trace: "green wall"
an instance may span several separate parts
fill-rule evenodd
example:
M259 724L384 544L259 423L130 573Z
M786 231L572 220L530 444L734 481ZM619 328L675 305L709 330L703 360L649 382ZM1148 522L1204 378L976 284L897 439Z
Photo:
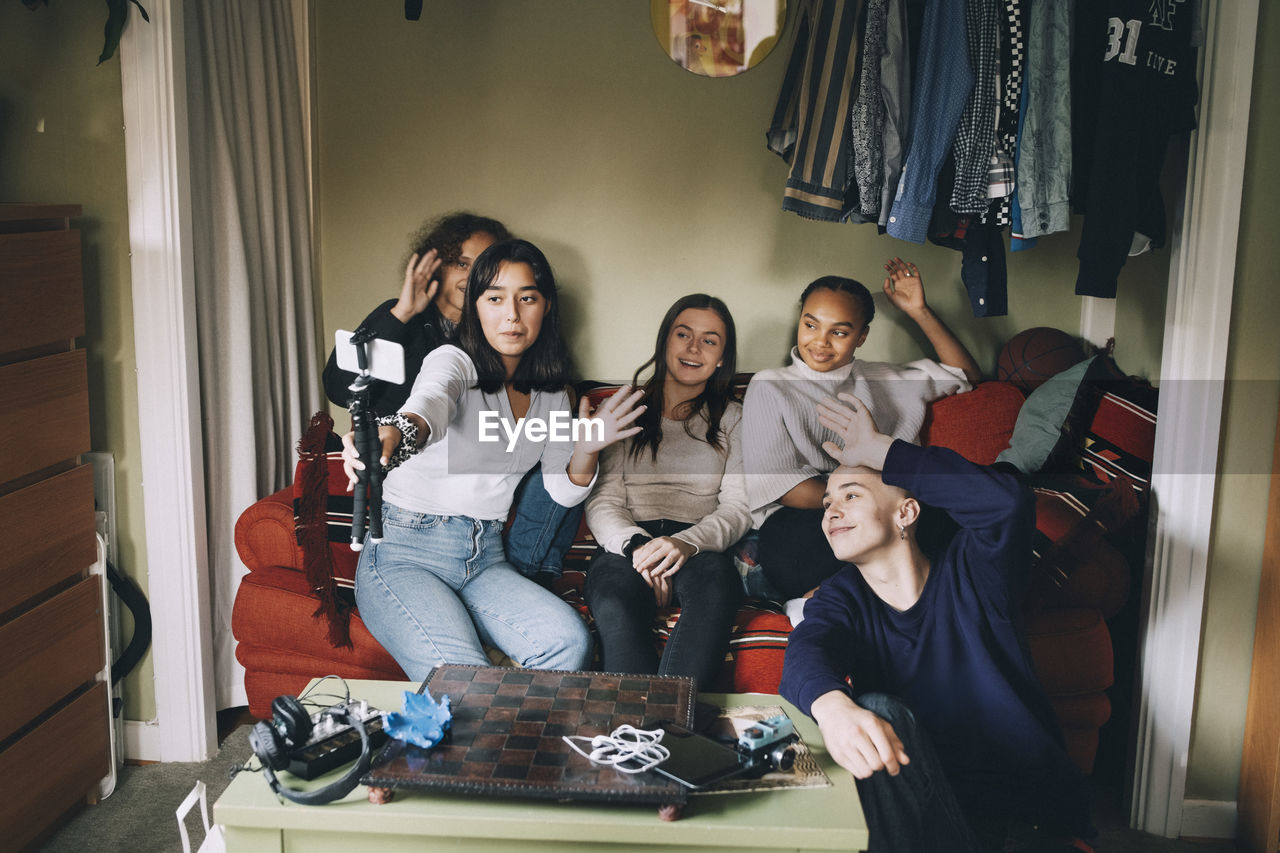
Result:
M114 453L116 462L119 554L121 569L146 589L145 533L143 519L129 254L121 84L118 57L94 67L102 46L105 5L61 2L31 11L13 0L0 3L0 202L80 203L84 215L73 223L82 230L87 330L83 343L88 353L92 448ZM130 719L151 719L155 712L150 653L125 682L125 716ZM125 611L125 637L132 630Z
M1272 234L1280 182L1280 168L1273 155L1280 138L1280 117L1274 108L1280 98L1280 12L1272 2L1261 4L1253 86L1229 352L1219 477L1213 528L1198 693L1186 791L1189 799L1234 800L1237 792L1265 530L1271 466L1280 393L1280 301L1277 297L1276 269L1280 269L1280 245Z
M852 275L878 291L885 260L898 253L921 266L931 302L990 372L998 347L1019 330L1040 324L1078 329L1081 300L1073 294L1076 234L1048 238L1034 251L1011 256L1010 317L973 320L959 277L959 253L878 236L874 227L811 222L779 210L787 166L763 144L789 51L790 33L761 65L737 78L710 80L686 72L666 58L652 33L646 3L435 0L424 7L421 21L407 22L395 0L359 3L317 0L315 17L317 197L325 333L354 326L375 303L398 293L409 236L426 217L466 206L498 217L546 250L566 290L572 346L584 375L623 378L648 356L653 332L665 308L681 294L702 290L725 298L738 321L745 370L781 364L792 341L798 293L813 277L833 273ZM1167 252L1136 259L1124 280L1120 304L1120 363L1129 372L1156 375L1159 365ZM917 358L924 341L882 298L864 357L897 360Z

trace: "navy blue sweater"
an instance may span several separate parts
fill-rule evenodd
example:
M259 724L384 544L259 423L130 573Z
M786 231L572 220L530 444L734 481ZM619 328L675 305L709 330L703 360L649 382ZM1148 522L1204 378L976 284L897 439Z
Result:
M1066 755L1059 726L1032 666L1020 620L1021 588L1031 559L1034 507L1032 493L1013 476L970 463L952 451L894 441L881 474L885 483L906 489L924 503L946 510L961 527L932 568L918 602L903 612L890 607L873 592L855 566L847 565L823 585L805 607L805 618L790 636L779 693L807 714L817 697L837 689L854 698L869 691L901 697L932 738L945 771L965 812L1021 818L1083 836L1090 835L1088 792L1083 776Z

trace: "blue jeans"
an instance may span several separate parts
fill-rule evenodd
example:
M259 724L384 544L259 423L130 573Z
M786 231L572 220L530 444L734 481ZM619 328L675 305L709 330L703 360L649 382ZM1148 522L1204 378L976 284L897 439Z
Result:
M562 572L564 556L572 545L580 524L583 512L583 506L564 507L553 500L545 489L540 465L534 467L517 488L513 505L513 517L506 539L507 560L524 576L531 577L540 572L548 572L558 577Z
M446 663L489 665L482 643L497 647L523 667L571 670L584 668L590 658L591 639L584 622L569 605L514 570L504 557L501 536L503 522L415 513L384 503L384 541L368 544L361 553L356 576L356 602L364 623L413 681L425 679L432 667Z
M936 853L940 851L971 853L984 849L975 838L945 776L930 739L909 708L897 698L878 693L866 693L855 699L856 703L892 725L910 760L895 777L882 770L856 782L869 833L868 853Z

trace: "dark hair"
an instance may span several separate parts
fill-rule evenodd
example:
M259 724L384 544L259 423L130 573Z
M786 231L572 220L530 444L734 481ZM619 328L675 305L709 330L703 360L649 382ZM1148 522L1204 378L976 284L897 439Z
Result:
M453 264L460 258L462 243L475 233L488 233L497 241L509 240L512 236L506 227L498 220L463 211L449 213L426 223L415 233L411 241L411 254L423 255L432 248L436 249L443 265Z
M681 297L668 309L660 325L656 338L654 355L635 372L631 383L639 387L639 375L653 365L653 374L643 386L646 408L635 422L642 430L634 438L630 453L637 457L648 446L655 460L662 435L663 393L668 372L665 355L668 340L679 314L687 309L708 309L714 311L725 324L725 339L721 363L712 374L701 393L686 403L688 410L684 428L689 435L693 436L690 424L695 416L705 408L708 425L704 440L711 446L721 450L720 423L727 405L733 398L732 384L736 371L736 333L733 318L724 302L715 297L699 293Z
M875 314L875 306L871 293L864 285L853 279L837 276L823 276L810 283L803 292L800 301L801 307L813 292L820 289L824 289L849 294L862 309L864 326L870 324Z
M457 330L457 344L473 359L478 375L477 388L487 393L496 393L508 380L501 356L488 342L481 325L476 307L478 301L495 281L503 265L509 263L523 263L531 269L536 287L548 304L538 337L524 353L510 382L517 392L562 390L572 377L572 360L561 333L557 289L551 268L542 251L526 240L510 239L492 244L476 259L467 282L466 297Z

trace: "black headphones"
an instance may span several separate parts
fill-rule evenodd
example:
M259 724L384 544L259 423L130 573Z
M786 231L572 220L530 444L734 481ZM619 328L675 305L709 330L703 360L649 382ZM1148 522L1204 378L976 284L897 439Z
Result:
M283 787L274 772L289 766L289 750L301 746L307 742L312 730L312 719L298 698L282 695L272 701L272 721L260 721L253 726L248 737L251 748L262 764L262 771L272 790L284 798L303 805L321 805L344 797L353 790L370 767L372 752L367 731L359 715L351 713L345 705L328 709L324 712L336 721L350 725L359 733L362 745L361 754L350 770L335 782L313 791L301 791Z

